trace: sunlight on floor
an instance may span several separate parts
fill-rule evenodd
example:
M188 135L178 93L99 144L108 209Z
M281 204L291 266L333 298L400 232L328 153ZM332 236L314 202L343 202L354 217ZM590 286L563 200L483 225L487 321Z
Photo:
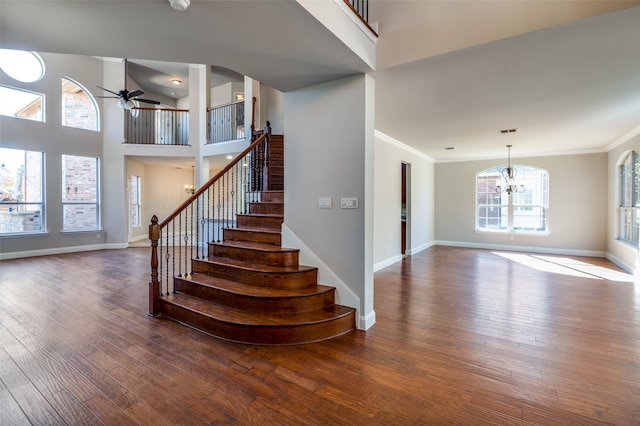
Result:
M494 254L540 271L560 274L572 276L600 280L604 279L612 281L627 282L634 283L634 277L627 273L618 271L604 267L590 264L589 263L566 257L524 254L507 252L491 252Z

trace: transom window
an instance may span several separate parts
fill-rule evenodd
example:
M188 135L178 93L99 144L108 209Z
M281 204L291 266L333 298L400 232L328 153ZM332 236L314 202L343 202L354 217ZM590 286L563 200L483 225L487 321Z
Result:
M2 85L0 85L0 115L43 122L44 118L43 110L44 104L44 95L40 93L24 90Z
M619 215L619 231L620 229L619 239L634 245L638 247L640 230L640 160L637 152L631 151L625 157L623 161L619 166L620 198Z
M39 55L34 52L23 51L19 50L0 49L0 69L7 75L15 80L25 83L30 83L35 82L43 78L45 74L45 70L44 63Z
M547 211L548 207L548 172L543 169L531 166L513 166L517 171L518 185L524 185L524 191L509 193L502 191L505 187L502 171L506 166L484 170L476 175L476 230L481 231L548 233Z
M91 94L78 83L68 78L61 78L62 100L62 125L64 126L95 131L99 131L98 118L98 109L95 100Z

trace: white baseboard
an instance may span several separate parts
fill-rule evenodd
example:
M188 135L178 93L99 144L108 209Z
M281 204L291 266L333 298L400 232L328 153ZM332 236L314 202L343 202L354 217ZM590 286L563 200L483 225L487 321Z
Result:
M4 260L21 258L41 256L69 253L87 251L101 250L106 248L106 244L95 244L91 245L66 247L59 247L47 249L34 250L6 253L0 253L0 260Z
M402 260L402 255L398 255L380 262L373 265L373 271L374 273L391 265Z
M376 316L375 311L371 311L365 316L360 316L358 317L358 321L357 328L361 330L367 330L376 323Z
M432 241L431 241L415 248L411 248L407 250L407 255L414 255L431 247L436 243Z
M606 253L606 258L629 274L634 275L635 275L635 268L632 267L620 259L613 255L609 253Z

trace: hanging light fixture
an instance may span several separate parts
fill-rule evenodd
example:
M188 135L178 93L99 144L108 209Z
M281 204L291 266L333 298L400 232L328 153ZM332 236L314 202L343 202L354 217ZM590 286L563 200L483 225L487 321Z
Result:
M496 192L506 192L507 194L516 193L520 193L525 192L525 188L523 184L518 185L516 182L517 170L511 166L510 159L510 152L512 145L506 145L508 149L508 164L506 168L502 169L501 173L505 183L504 188L501 184L496 186Z

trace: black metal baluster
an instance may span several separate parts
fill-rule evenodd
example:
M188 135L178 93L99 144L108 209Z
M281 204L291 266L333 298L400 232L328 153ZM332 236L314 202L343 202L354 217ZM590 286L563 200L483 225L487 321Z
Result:
M216 227L216 235L217 237L216 242L220 242L220 233L219 228L221 224L222 215L221 208L221 197L220 190L221 192L220 185L220 181L219 179L216 183L216 184L218 191L217 211L217 215L215 223Z

